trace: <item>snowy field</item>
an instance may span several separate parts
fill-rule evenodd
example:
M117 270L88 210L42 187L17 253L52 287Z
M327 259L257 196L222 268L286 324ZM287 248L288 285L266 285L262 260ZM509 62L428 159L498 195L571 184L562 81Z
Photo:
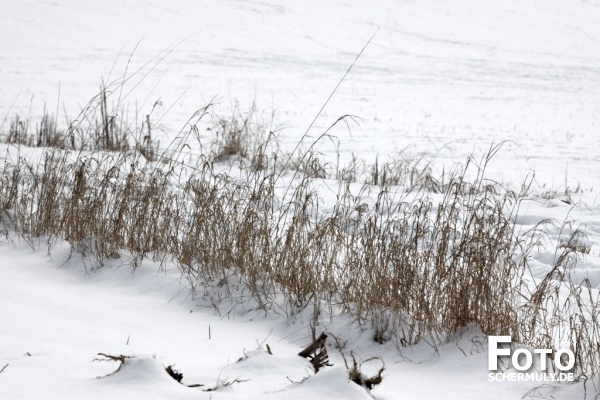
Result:
M600 107L600 39L598 33L600 6L597 1L505 1L486 4L476 1L375 1L359 5L344 1L295 3L230 1L218 2L179 1L177 7L156 2L41 2L25 0L16 5L3 1L0 63L2 78L0 116L39 116L45 106L60 118L77 113L98 90L102 79L107 82L124 76L130 55L129 74L150 62L143 73L150 72L135 89L133 82L123 90L133 115L135 106L147 114L157 100L161 101L162 124L168 132L178 131L193 112L215 97L226 111L236 100L246 109L254 100L261 111L276 113L276 125L284 125L283 140L295 145L368 39L380 29L315 125L315 137L342 115L356 115L365 121L349 133L344 127L335 132L339 138L339 152L372 161L377 154L383 159L389 154L410 147L462 162L465 155L484 151L492 141L510 140L496 160L505 181L520 180L533 169L541 183L556 187L568 185L590 188L600 180L597 147Z
M530 174L536 173L529 197L523 201L516 224L524 232L543 219L580 224L590 251L572 271L576 284L587 278L597 297L600 281L600 0L511 0L492 2L469 0L351 2L199 1L181 0L175 5L154 1L0 1L0 132L6 131L14 114L36 122L45 111L58 116L58 123L66 126L98 91L102 82L116 82L138 71L119 87L119 97L131 116L151 114L163 144L174 140L190 116L213 99L221 115L253 104L278 127L281 147L292 149L319 115L308 134L315 139L342 115L359 116L360 124L338 125L329 132L337 139L320 141L316 151L331 163L346 163L354 157L367 164L393 158L401 151L435 157L434 167L438 173L472 154L480 158L492 143L506 142L488 166L490 177L515 191ZM380 399L516 399L534 397L565 399L592 397L597 393L590 383L488 382L486 335L472 327L460 338L435 349L423 342L399 351L392 343L374 343L371 331L360 331L348 314L322 323L327 330L347 340L346 357L351 349L362 360L380 356L362 366L367 374L374 374L385 362L384 381L371 392L349 381L341 352L328 340L331 366L315 375L309 362L296 355L310 343L310 316L300 314L295 320L257 311L214 310L191 293L176 268L162 268L146 260L134 271L115 260L92 274L71 251L69 244L60 241L49 251L44 238L31 242L9 235L0 238L0 399L135 399L373 398ZM530 264L534 277L542 279L553 262L553 250L532 255ZM118 362L94 361L100 353L131 356L117 373ZM163 371L169 364L184 374L183 383L202 387L183 387ZM318 112L371 37L370 41L323 111ZM13 158L15 149L1 143L0 162ZM39 157L39 151L19 149L25 157ZM213 138L211 132L201 131L201 140L208 144ZM324 203L336 195L323 190Z

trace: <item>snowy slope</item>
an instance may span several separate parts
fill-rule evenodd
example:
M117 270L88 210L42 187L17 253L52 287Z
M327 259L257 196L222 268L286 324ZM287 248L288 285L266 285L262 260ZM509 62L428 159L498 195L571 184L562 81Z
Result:
M76 254L70 259L69 245L57 245L49 259L43 250L34 251L26 243L14 243L10 247L4 240L0 248L0 316L0 365L8 365L0 375L0 397L4 399L103 399L107 398L120 399L265 399L371 399L367 390L349 381L343 359L333 345L328 348L332 365L315 375L309 363L297 355L310 341L308 321L289 321L257 312L234 313L224 318L189 297L177 278L177 273L157 273L157 267L146 263L133 272L125 266L107 266L90 276L85 273ZM424 344L397 352L391 344L381 345L372 341L368 332L361 334L342 319L324 325L351 344L344 351L348 358L350 349L362 360L379 355L385 363L384 382L371 393L378 399L518 399L540 384L521 382L489 382L487 376L487 350L480 331L467 332L461 340L439 348L439 353ZM582 394L582 386L554 385L542 391L564 400ZM117 373L107 376L118 368L118 362L98 362L98 353L132 356ZM182 372L184 385L203 384L194 388L185 387L168 376L164 368L169 365ZM381 364L378 360L364 365L364 372L374 374ZM269 355L266 350L267 343L274 354Z
M332 160L357 156L371 162L407 148L438 155L441 164L463 161L466 154L480 154L493 142L508 141L489 167L502 183L520 185L524 176L534 170L539 191L582 188L572 196L580 205L572 209L559 200L529 201L519 224L524 231L546 217L562 221L568 216L584 226L593 253L578 265L577 277L588 277L595 288L600 288L600 201L597 194L600 181L600 1L514 0L491 2L468 0L351 2L347 0L291 2L226 0L217 2L182 0L174 4L155 0L23 1L0 0L0 117L3 131L15 113L35 119L46 110L73 118L102 84L139 71L119 95L134 117L136 108L145 116L160 99L154 118L163 128L164 140L171 140L192 113L215 96L226 113L237 100L244 108L255 100L260 110L275 110L284 146L294 146L372 34L376 34L311 131L316 137L342 114L361 116L362 124L333 131L339 139L338 149L325 142L319 150ZM87 275L79 258L69 258L69 245L61 244L48 255L42 238L33 251L27 244L0 238L0 370L0 399L130 398L369 398L367 391L348 381L343 361L336 348L329 348L334 366L314 376L308 363L296 355L309 341L309 322L252 312L221 317L198 298L193 298L175 271L157 273L159 267L147 262L134 272L116 264ZM437 353L424 344L399 353L390 345L375 344L341 319L330 323L330 330L345 336L362 359L380 355L386 363L385 382L371 393L378 399L521 398L539 384L487 382L486 353L475 330ZM553 385L530 393L567 399L583 396L583 385ZM93 362L99 352L135 356L115 375L97 379L117 369L117 363ZM204 384L201 388L185 388L162 372L168 364L183 372L185 384ZM532 262L533 272L543 276L549 260L541 258ZM272 356L263 351L265 342L274 350ZM202 391L221 383L217 391Z
M351 153L371 161L409 146L461 162L465 154L484 151L492 140L510 140L495 166L508 181L514 177L518 181L533 168L542 182L559 187L567 177L570 186L592 186L599 178L597 147L600 88L600 4L596 1L557 1L511 0L499 2L463 1L375 1L358 5L349 1L322 2L178 1L175 5L154 1L64 1L50 2L27 0L18 3L3 0L0 9L3 39L0 43L1 104L0 116L40 115L45 104L64 118L63 105L71 116L97 92L102 79L110 81L145 66L142 83L129 93L139 79L134 79L123 92L132 116L136 107L147 114L158 99L163 103L160 112L168 114L161 122L169 136L178 131L193 112L216 96L225 111L236 99L245 108L255 99L260 109L275 109L277 123L284 124L283 139L295 144L367 40L380 29L316 124L315 137L340 116L349 113L365 120L349 134L344 127L337 131L341 156L349 159Z

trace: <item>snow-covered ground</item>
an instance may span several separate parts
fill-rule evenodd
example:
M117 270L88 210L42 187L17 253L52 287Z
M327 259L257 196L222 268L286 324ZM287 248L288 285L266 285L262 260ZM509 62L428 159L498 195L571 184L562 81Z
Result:
M98 90L102 80L111 81L132 72L151 62L122 92L122 98L133 89L126 101L131 116L136 106L144 116L158 99L163 104L158 113L167 114L160 122L169 132L178 131L193 112L215 97L226 111L237 100L244 109L255 100L260 110L275 110L277 124L284 124L283 142L295 144L369 38L378 32L318 120L312 133L317 136L340 116L347 114L359 116L365 121L349 133L344 126L334 132L339 138L339 151L345 159L352 155L372 161L378 153L381 159L408 146L460 162L467 153L484 151L492 141L509 140L494 167L505 179L519 182L532 168L541 182L553 187L582 184L587 190L600 180L598 146L600 103L600 4L597 0L579 1L553 0L510 0L491 3L472 0L414 1L376 0L359 4L347 0L294 2L258 1L179 1L175 4L153 1L22 1L18 3L2 0L0 14L2 22L0 48L0 117L40 115L45 102L48 110L64 118L63 105L71 119ZM133 87L144 76L141 85Z
M158 267L147 263L133 273L128 267L107 266L90 275L85 274L77 255L69 261L70 249L68 245L57 245L50 258L43 250L34 251L26 243L14 243L9 247L4 240L1 247L0 288L1 297L0 308L0 363L7 366L0 376L0 396L4 399L166 399L281 399L370 399L366 390L349 381L343 359L331 342L328 351L332 365L315 375L309 362L296 354L310 343L308 322L301 319L292 322L260 312L234 313L222 318L212 310L198 305L180 285L177 272L156 274ZM423 344L398 352L393 345L375 343L368 332L361 333L342 318L330 324L329 329L351 344L344 351L349 358L349 349L362 359L378 356L385 362L384 382L371 393L376 399L518 399L542 383L520 382L488 382L486 338L475 330L466 333L459 342L453 341L435 351L429 345ZM542 394L567 399L582 393L582 386L553 385L541 389ZM133 356L115 375L106 376L117 369L119 363L93 361L102 358L98 353ZM184 387L168 376L163 368L169 365L183 373L183 384L201 384L205 386L192 388ZM365 373L373 375L382 364L378 359L362 366ZM203 391L220 385L215 391ZM267 354L267 344L274 354Z
M73 118L101 85L140 70L118 94L131 113L145 115L160 100L152 120L162 127L164 140L172 140L193 112L215 97L225 114L237 100L243 109L255 101L260 110L274 110L282 144L293 148L372 34L376 34L313 126L314 138L343 114L362 117L361 125L332 130L339 140L336 148L326 142L318 149L331 159L349 160L353 155L369 162L385 159L406 148L439 157L440 165L463 161L466 154L482 154L493 142L508 141L489 166L494 177L506 185L518 185L534 170L536 192L573 190L574 209L555 198L526 202L519 223L524 230L544 218L571 219L583 224L592 252L578 265L577 276L589 278L595 288L600 288L600 151L600 2L596 0L512 0L489 2L470 0L406 1L379 0L357 4L348 0L291 2L263 1L179 1L175 4L155 0L19 1L0 0L0 117L3 131L14 114L35 120L44 110ZM333 366L316 375L298 353L309 341L309 322L253 312L222 317L191 296L175 270L157 273L159 267L147 261L134 272L115 263L89 275L66 244L59 244L48 254L43 240L32 247L16 239L1 238L0 243L0 370L0 399L117 398L369 398L367 391L348 381L343 360L334 346L329 351ZM356 332L340 318L330 325L331 332L342 332L360 358L380 356L385 362L384 382L371 393L378 399L415 398L521 398L527 393L565 399L584 396L583 385L552 385L528 392L541 384L521 382L487 382L487 351L475 329L436 352L424 344L398 352L393 346L375 344L367 333ZM118 368L116 362L92 362L99 352L135 356L116 374L99 379ZM199 388L184 388L163 372L167 364L184 373L184 384L204 384ZM531 264L542 276L549 261L542 257ZM376 371L379 366L375 360L366 367ZM217 391L202 391L219 384Z

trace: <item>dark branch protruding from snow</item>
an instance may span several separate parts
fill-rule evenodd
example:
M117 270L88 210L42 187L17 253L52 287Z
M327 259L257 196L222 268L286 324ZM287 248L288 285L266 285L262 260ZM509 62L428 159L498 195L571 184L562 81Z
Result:
M330 366L333 364L329 364L328 355L326 347L325 348L327 335L325 333L321 333L321 335L312 343L297 355L309 359L314 368L316 374L323 366Z

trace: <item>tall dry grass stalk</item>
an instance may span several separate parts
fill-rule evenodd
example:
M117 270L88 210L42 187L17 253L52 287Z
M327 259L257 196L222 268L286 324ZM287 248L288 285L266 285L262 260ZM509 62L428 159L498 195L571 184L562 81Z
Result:
M213 118L218 136L214 149L192 158L181 149L159 154L159 147L130 152L132 139L126 132L140 132L151 137L150 123L133 130L129 122L118 119L108 111L106 89L101 90L98 106L77 119L90 122L87 128L77 124L62 132L46 121L41 137L60 137L59 142L41 140L40 145L56 145L45 150L40 162L6 156L0 178L0 209L6 234L15 233L28 240L44 237L50 245L57 238L69 241L74 250L101 267L105 260L129 253L134 269L144 258L176 264L193 289L217 296L224 292L263 309L292 316L311 309L316 323L321 317L349 311L360 325L374 328L376 341L393 340L399 347L425 340L435 346L473 323L489 335L511 335L516 342L557 347L556 337L577 349L576 375L581 379L600 373L597 294L587 287L569 283L565 277L579 247L576 234L564 245L552 272L534 286L528 278L528 257L542 235L538 229L528 237L517 235L514 222L523 193L513 193L485 179L486 166L501 146L492 146L480 161L472 157L444 178L433 179L429 163L420 159L406 168L396 165L401 176L391 182L392 164L375 170L370 181L357 193L350 182L339 180L335 204L328 204L326 213L318 187L323 175L307 173L320 165L312 145L297 161L293 178L287 171L294 162L277 151L272 132L257 130L251 114L236 113L229 119ZM29 145L22 121L16 120L7 136L11 146ZM407 181L413 191L395 192L388 186ZM239 159L227 168L222 161L233 154ZM195 115L199 120L208 114L208 106ZM199 130L193 124L188 138ZM468 182L471 171L476 177Z

